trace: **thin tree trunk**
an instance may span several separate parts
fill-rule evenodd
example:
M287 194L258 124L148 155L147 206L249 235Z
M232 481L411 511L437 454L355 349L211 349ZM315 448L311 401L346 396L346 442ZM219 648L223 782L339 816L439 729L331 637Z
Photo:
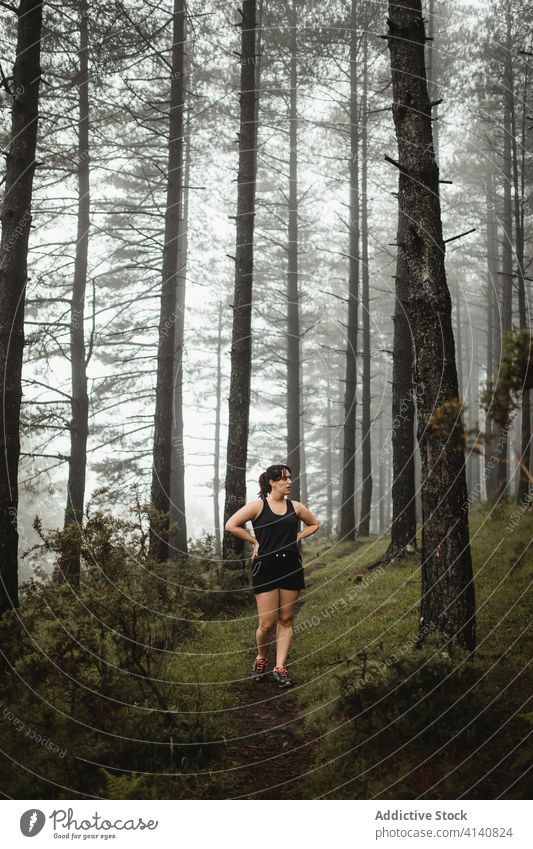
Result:
M234 291L227 455L227 466L225 484L224 524L246 501L246 471L248 447L251 370L251 312L253 285L253 249L255 210L258 114L256 104L256 0L244 0L242 7L241 78L238 187L236 228L235 284ZM242 562L244 553L244 541L225 530L223 541L223 561L234 559Z
M152 483L151 498L153 513L150 524L149 547L151 557L161 562L168 560L169 550L168 540L172 451L172 438L175 312L178 269L178 250L182 193L183 125L184 98L183 91L185 23L185 0L174 0L172 36L172 67L170 93L167 192L166 200L162 276L161 306L159 326Z
M487 227L487 360L486 367L487 381L493 379L495 362L499 361L501 349L500 327L497 306L498 301L497 294L499 278L498 273L499 262L498 253L498 226L495 205L494 180L493 174L489 174L486 183ZM496 491L496 482L490 464L494 444L495 426L491 416L487 414L485 418L484 476L486 484L486 492L487 498L492 498Z
M451 316L451 301L446 281L439 193L439 175L432 144L431 110L427 88L424 54L425 34L420 0L404 0L401 5L389 0L388 42L391 58L393 94L393 113L399 152L399 212L407 220L404 226L405 260L409 269L407 308L415 342L415 381L422 391L417 396L418 431L422 468L422 591L420 610L418 644L422 643L429 629L439 632L449 652L457 646L473 651L475 644L475 599L469 538L464 455L464 432L461 420Z
M458 283L456 280L455 291L456 315L455 327L456 349L456 363L459 392L460 397L463 397L464 388L463 375L463 348L462 335L461 312L460 292Z
M41 75L40 52L42 25L42 0L20 0L16 12L18 16L17 44L12 83L11 133L6 152L5 192L1 215L0 270L0 373L2 377L2 403L0 407L0 455L2 459L2 471L0 475L0 614L19 605L18 590L18 467L20 452L20 410L22 393L21 382L24 342L24 316L28 247L31 219L31 208L38 120L39 88Z
M340 539L345 540L355 540L356 532L355 499L356 402L357 381L358 310L359 302L359 243L360 239L359 204L359 150L357 82L357 0L352 0L350 27L350 161L349 171L350 187L349 207L350 211L349 234L349 279L345 385L343 439L342 486L340 512Z
M326 526L325 531L328 538L333 535L333 472L332 439L331 435L333 426L331 406L331 395L329 379L330 370L329 369L329 355L326 361L326 363L328 377L326 415L327 436L326 459Z
M87 279L90 214L89 129L89 103L88 38L87 0L81 0L79 10L79 21L80 31L78 96L79 100L78 135L78 215L74 278L71 306L70 337L71 380L72 384L71 407L69 468L64 527L72 529L67 550L63 553L59 565L64 576L73 586L79 586L80 574L81 529L83 517L86 477L89 403L87 385L87 365L85 343L85 300Z
M385 530L385 486L384 463L386 458L383 458L383 461L379 463L378 479L379 501L379 519L378 528L380 535ZM384 435L383 426L383 415L379 414L379 445L383 447L383 439Z
M529 468L530 474L533 478L533 452L531 452L530 461L530 466ZM531 409L530 424L530 430L533 430L533 405L530 405Z
M414 459L415 469L415 492L416 516L417 526L422 522L422 509L421 486L421 464L420 447L417 439L415 442L415 455ZM415 433L418 429L418 425L417 425Z
M428 0L428 29L429 43L427 46L427 68L428 90L429 99L433 102L439 99L437 79L438 79L438 56L439 56L436 33L436 24L438 19L435 13L435 0ZM439 136L438 103L433 108L432 114L433 118L433 141L435 156L438 162L439 152Z
M291 497L298 501L301 497L300 488L301 464L300 450L301 442L301 394L300 329L298 277L298 119L297 111L298 61L298 49L296 32L297 20L296 1L292 0L291 21L289 40L290 60L289 82L290 86L289 126L289 196L288 229L287 324L287 461L292 473L292 488Z
M220 524L220 509L219 505L220 487L220 443L221 421L222 393L222 304L223 302L219 301L218 308L218 325L217 344L216 367L216 390L215 413L214 458L213 494L214 502L214 512L215 542L217 557L220 558L222 553L222 540Z
M511 112L512 108L510 87L512 86L511 23L509 11L507 9L507 29L506 52L504 67L503 92L504 106L503 147L502 177L503 181L503 205L502 228L503 234L501 284L501 329L502 335L512 329L513 289L513 243L512 178L511 123ZM506 492L508 480L509 446L510 441L507 424L500 428L496 456L498 460L496 468L497 497L501 498Z
M174 529L171 535L172 550L180 555L187 554L187 530L185 500L185 468L183 406L183 361L184 343L187 265L188 253L188 219L191 145L190 144L190 128L188 120L185 136L185 157L183 197L183 214L181 218L178 245L178 270L176 294L174 350L174 410L173 421L171 479L170 487L171 499L169 512L170 522Z
M362 145L361 149L362 165L361 175L362 231L362 339L363 346L362 357L363 362L362 387L362 432L361 436L362 464L362 485L361 508L358 535L367 536L370 532L370 524L373 486L371 461L371 362L370 339L370 317L368 235L367 156L368 122L367 111L368 89L368 49L366 31L363 35L363 85L361 111L361 125Z
M300 450L300 458L301 462L300 471L300 499L303 504L307 504L309 499L308 488L307 483L306 462L305 440L302 439ZM304 426L303 416L302 415L301 424L302 431Z
M528 330L524 261L524 206L522 202L525 189L525 171L526 127L527 80L528 66L524 62L524 90L522 96L522 117L520 130L521 140L519 155L517 142L516 109L517 98L514 93L514 81L513 77L510 94L513 173L515 240L519 327ZM523 504L529 495L529 479L526 471L529 466L531 449L530 408L530 391L526 389L522 392L520 447L518 455L522 464L518 470L517 502Z
M477 405L477 391L479 384L479 363L477 358L478 344L478 334L474 329L473 338L473 353L472 378L470 381L470 427L473 433L479 432L479 415ZM481 501L481 483L480 474L481 470L480 461L480 455L477 450L470 450L470 456L471 478L471 487L469 491L474 494L476 501Z
M389 457L387 457L386 464L385 485L388 491L392 489L392 462ZM387 527L391 526L392 522L392 497L388 497L386 505L386 519L385 519ZM415 543L416 545L416 538Z

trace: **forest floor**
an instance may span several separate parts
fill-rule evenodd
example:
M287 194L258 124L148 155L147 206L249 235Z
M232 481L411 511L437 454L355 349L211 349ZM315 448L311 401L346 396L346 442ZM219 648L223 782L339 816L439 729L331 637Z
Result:
M401 562L368 570L386 551L388 538L369 537L354 543L310 544L303 550L307 589L302 593L288 666L295 686L280 690L269 675L257 682L248 677L255 653L256 610L252 600L231 619L198 624L203 633L191 639L187 650L196 655L195 668L201 686L201 704L211 758L205 787L198 785L199 796L210 798L291 799L314 798L459 798L491 798L522 793L532 752L527 743L533 721L531 698L531 651L527 636L531 623L527 594L533 571L532 541L533 516L516 512L515 504L493 510L486 506L471 509L470 525L477 608L477 645L474 657L445 658L436 641L415 652L420 588L420 560L416 554Z
M476 600L476 652L444 651L441 635L429 633L418 649L421 566L419 552L391 565L377 565L388 547L388 534L342 543L317 536L303 545L306 587L300 596L288 664L294 687L279 690L270 673L258 682L249 678L256 648L257 609L251 589L230 576L222 587L211 559L199 549L186 570L169 577L186 584L168 615L177 620L172 633L149 613L159 597L157 585L124 572L121 546L109 566L124 584L85 587L81 605L73 606L69 589L61 586L29 594L17 617L3 617L2 643L14 650L15 674L4 671L2 698L6 712L0 728L5 793L14 798L209 799L466 799L529 798L533 750L533 668L531 647L532 514L511 503L499 506L475 505L468 513ZM15 733L5 715L41 732L67 751L65 759L24 735ZM145 672L131 666L130 642L140 649L159 699L146 708ZM109 636L106 615L115 629L114 604L120 615L116 641ZM32 681L42 698L34 698L35 688L20 687L20 679ZM110 532L100 532L106 558Z
M245 798L284 799L300 799L299 779L306 771L312 757L311 751L315 741L311 736L302 736L301 708L291 689L279 687L268 672L263 679L240 682L233 688L233 696L239 708L235 718L236 737L227 745L226 756L230 762L245 769L241 777ZM306 586L308 592L312 586L313 566L306 568ZM272 649L268 654L268 671L275 666L275 653ZM297 606L297 616L301 618L306 599L300 597Z

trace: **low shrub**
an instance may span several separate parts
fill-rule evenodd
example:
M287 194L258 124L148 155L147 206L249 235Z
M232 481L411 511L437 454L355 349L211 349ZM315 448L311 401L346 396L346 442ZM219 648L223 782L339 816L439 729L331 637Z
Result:
M148 772L181 772L185 762L192 772L210 759L204 744L211 734L203 718L201 687L173 681L172 665L175 654L196 620L204 614L194 591L208 586L199 569L193 570L189 564L160 564L150 560L139 525L89 509L81 534L81 567L79 587L69 584L61 575L59 563L72 542L70 530L46 532L37 525L44 548L55 554L56 562L51 576L36 568L33 577L21 586L21 606L0 619L2 678L0 739L8 760L2 761L9 774L2 784L14 798L64 798L95 796L106 798L107 783L103 769L121 775ZM30 555L38 558L37 548Z
M396 659L376 653L349 664L337 675L338 697L314 724L313 734L325 734L309 784L309 794L345 798L495 798L510 785L509 774L521 777L532 754L526 743L516 748L516 740L525 740L529 732L527 715L510 715L504 691L498 692L489 676L485 677L476 662L454 663L428 643L426 647ZM505 797L518 799L525 788L519 780Z

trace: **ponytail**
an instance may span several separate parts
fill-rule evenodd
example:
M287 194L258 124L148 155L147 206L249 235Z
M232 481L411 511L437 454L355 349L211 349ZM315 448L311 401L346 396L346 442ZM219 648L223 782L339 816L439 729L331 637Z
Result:
M268 482L266 472L263 472L259 478L259 483L260 489L258 494L264 501L268 493L271 489L271 487Z
M260 488L258 495L261 499L265 500L272 487L269 482L270 479L276 481L281 479L283 475L283 471L286 470L291 473L290 467L284 464L277 464L268 467L259 477L259 484Z

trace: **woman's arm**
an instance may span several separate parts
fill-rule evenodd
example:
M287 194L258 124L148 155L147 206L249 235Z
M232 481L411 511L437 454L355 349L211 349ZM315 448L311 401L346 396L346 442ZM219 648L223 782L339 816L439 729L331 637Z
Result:
M293 505L297 515L306 525L307 527L298 533L297 537L297 541L313 534L319 529L320 523L316 517L312 513L309 509L299 502L293 500Z
M248 503L233 514L227 521L224 529L237 536L254 545L258 545L256 538L249 533L242 525L258 517L260 510L260 502L256 500Z

